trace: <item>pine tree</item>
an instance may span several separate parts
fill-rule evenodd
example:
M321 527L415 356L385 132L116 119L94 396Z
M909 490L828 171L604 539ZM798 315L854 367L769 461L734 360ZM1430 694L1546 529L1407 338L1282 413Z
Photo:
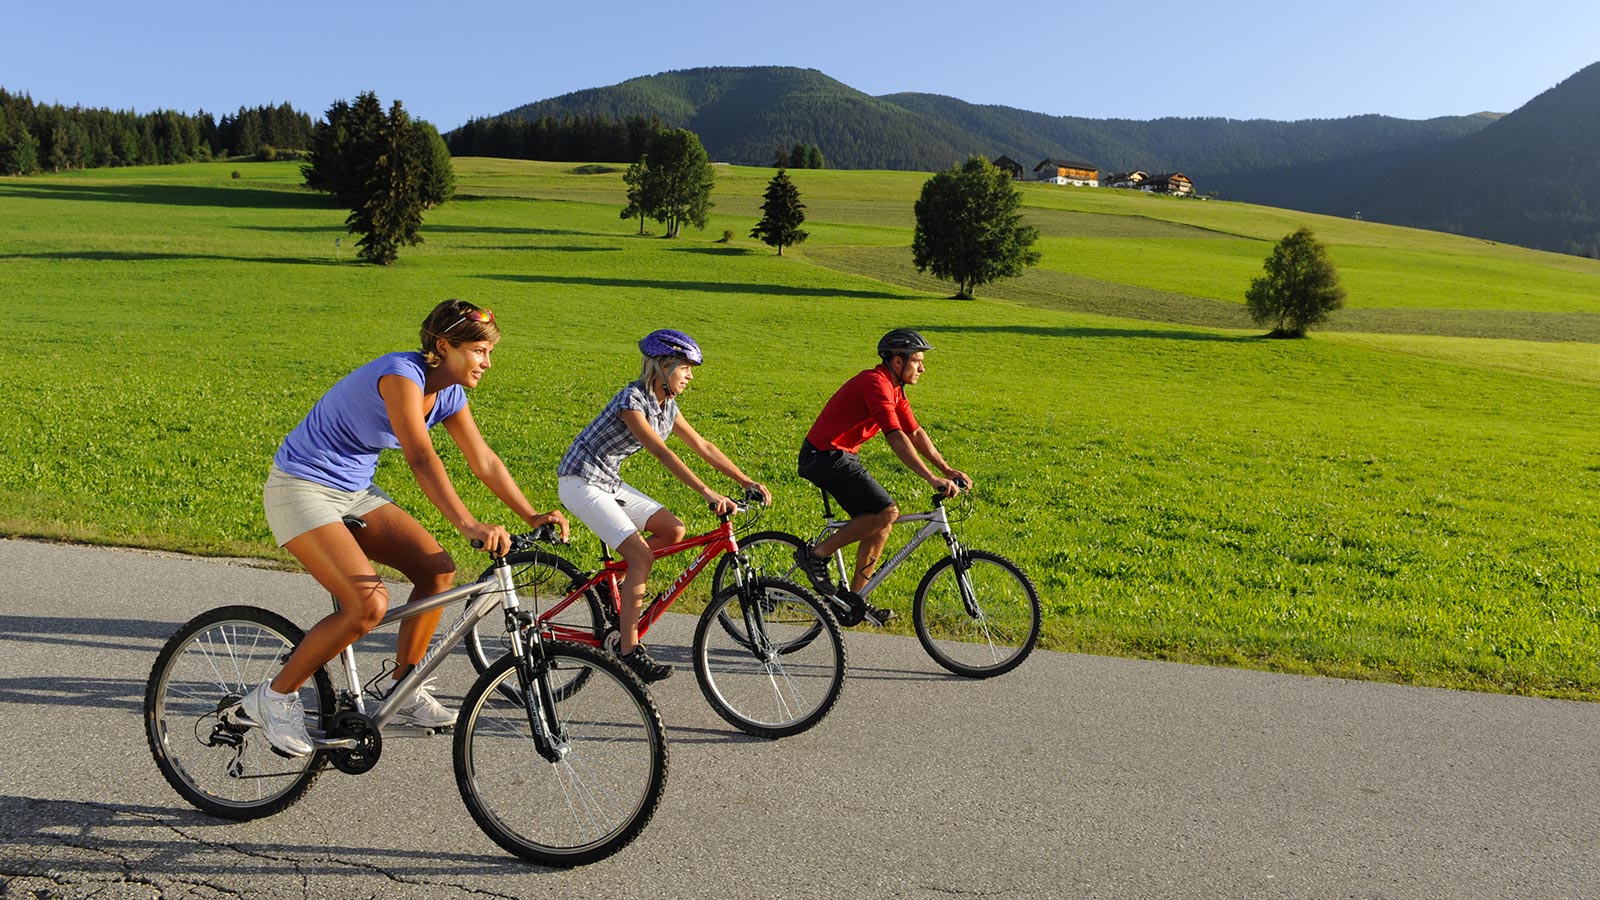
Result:
M777 249L780 258L785 247L800 243L808 237L808 233L799 227L805 220L805 205L800 202L799 193L784 169L780 169L769 183L765 193L765 201L762 206L763 217L752 230L750 235Z
M421 159L422 165L421 197L425 209L430 209L446 202L454 196L456 184L451 155L435 126L423 120L416 120L413 127L418 131L416 138L423 150Z
M347 220L349 231L363 235L357 242L360 257L372 263L387 265L397 259L399 246L419 244L423 208L421 190L423 148L419 144L418 133L399 100L394 101L387 117L380 112L374 119L363 113L364 101L370 100L369 106L377 106L377 98L369 93L361 96L355 108L358 119L357 129L352 131L353 174L362 194Z

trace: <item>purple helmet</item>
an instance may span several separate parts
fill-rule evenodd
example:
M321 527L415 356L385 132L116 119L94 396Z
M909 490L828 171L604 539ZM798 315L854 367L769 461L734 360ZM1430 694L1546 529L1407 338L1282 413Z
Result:
M703 355L696 342L684 332L673 329L659 329L652 332L639 341L638 346L643 355L652 357L669 356L680 357L697 366L703 363Z

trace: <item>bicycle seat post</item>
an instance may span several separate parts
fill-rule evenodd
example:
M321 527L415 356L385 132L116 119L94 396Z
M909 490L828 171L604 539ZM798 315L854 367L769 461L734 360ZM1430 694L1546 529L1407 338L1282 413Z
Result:
M823 516L825 521L831 521L833 517L829 495L825 489L818 488L821 495L823 510Z

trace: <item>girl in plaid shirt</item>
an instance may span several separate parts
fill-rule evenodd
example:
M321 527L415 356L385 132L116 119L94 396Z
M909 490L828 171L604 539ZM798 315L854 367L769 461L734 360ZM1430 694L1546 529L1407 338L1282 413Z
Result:
M591 423L580 432L558 465L558 494L563 505L624 558L628 568L620 587L620 657L643 681L652 682L670 676L671 666L653 661L638 640L637 626L655 551L684 539L685 525L667 508L624 482L619 474L622 462L642 448L658 459L677 479L700 494L717 515L733 511L734 501L706 486L664 442L669 435L677 437L713 468L747 489L755 488L770 503L768 489L747 476L714 444L697 433L679 411L677 398L693 378L694 368L704 361L699 347L686 333L660 328L638 342L643 358L640 377L622 388Z

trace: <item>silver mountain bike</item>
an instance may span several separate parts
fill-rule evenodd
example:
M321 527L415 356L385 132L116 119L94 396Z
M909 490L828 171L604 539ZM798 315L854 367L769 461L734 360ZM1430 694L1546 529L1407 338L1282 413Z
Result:
M506 558L501 556L481 580L389 609L378 628L455 602L466 603L457 621L436 639L421 663L384 694L363 688L352 647L314 674L299 691L315 751L306 757L286 758L237 709L244 694L278 671L303 636L301 629L277 613L251 606L225 606L202 613L180 628L162 648L147 682L143 713L150 751L163 776L187 802L217 817L244 820L275 814L297 801L326 767L357 775L373 770L389 737L425 736L430 730L392 723L396 713L480 620L500 614L509 652L479 677L467 694L454 731L453 762L460 796L477 824L500 846L522 859L553 866L579 866L611 855L635 839L654 814L668 773L668 752L661 716L643 684L613 658L594 648L546 640L530 625L539 611L523 609ZM536 534L514 536L513 551L533 546ZM342 670L345 685L336 687L329 669Z
M929 656L949 671L971 678L988 678L1011 671L1025 660L1037 643L1041 622L1041 604L1031 580L1016 564L999 554L968 548L957 539L950 525L970 514L971 494L964 494L966 504L956 518L949 516L944 496L934 495L930 511L900 515L895 526L921 523L921 527L865 584L859 596L865 600L922 545L935 535L943 536L946 553L929 566L915 592L911 613L916 635ZM783 531L762 531L739 540L739 551L757 575L773 576L803 584L811 583L795 562L794 552L804 544L801 538ZM861 606L851 602L843 550L828 561L833 590L822 593L843 625L859 624L863 616ZM826 491L821 491L823 524L813 544L847 525L849 518L836 518ZM733 561L724 558L714 573L713 596L720 592ZM723 627L737 630L737 623L726 619Z

